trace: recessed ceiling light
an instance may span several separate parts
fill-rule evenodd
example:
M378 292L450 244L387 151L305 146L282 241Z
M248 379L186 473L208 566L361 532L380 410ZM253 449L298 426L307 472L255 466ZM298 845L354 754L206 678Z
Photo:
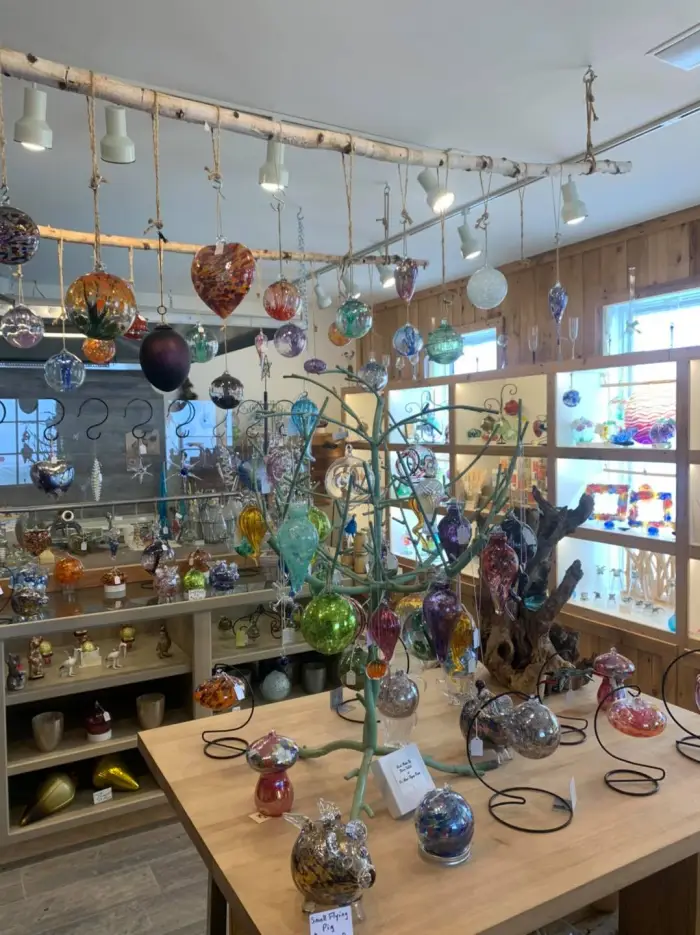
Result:
M692 70L700 65L700 24L697 24L687 30L669 39L647 53L675 67L685 71Z

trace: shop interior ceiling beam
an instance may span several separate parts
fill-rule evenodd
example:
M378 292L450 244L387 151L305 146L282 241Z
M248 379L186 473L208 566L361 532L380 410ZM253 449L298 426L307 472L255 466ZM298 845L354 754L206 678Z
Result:
M161 116L195 124L215 126L219 123L222 129L266 140L277 140L287 145L307 149L321 149L348 153L351 149L358 156L390 163L433 168L448 167L452 170L492 173L519 180L565 175L619 174L631 171L631 163L608 160L594 160L549 164L528 162L501 157L392 144L341 131L282 121L236 109L187 98L95 73L94 78L94 93L96 98L131 109L152 113L157 92ZM2 48L0 52L2 71L6 76L84 95L91 93L91 72L40 58L32 54Z

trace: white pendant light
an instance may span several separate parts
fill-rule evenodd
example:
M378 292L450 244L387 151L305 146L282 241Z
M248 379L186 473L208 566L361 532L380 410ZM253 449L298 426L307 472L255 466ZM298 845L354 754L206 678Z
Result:
M22 117L16 121L14 129L14 140L22 145L27 150L37 152L52 148L52 131L46 121L47 103L47 94L33 86L24 89L24 109Z
M393 266L385 265L379 265L378 270L381 285L385 289L393 287L395 284L395 271Z
M562 197L561 216L563 221L569 225L576 225L584 221L588 216L586 207L584 202L579 199L576 185L570 175L567 182L562 185Z
M266 160L259 170L259 184L266 192L276 192L284 190L288 186L289 174L284 165L284 144L277 141L270 140L267 144Z
M468 224L468 212L465 211L463 215L463 223L457 229L461 242L461 254L464 260L471 260L480 256L483 251L481 246Z
M315 282L314 291L319 309L325 309L331 306L332 302L332 298L325 292L320 282Z
M433 212L438 215L445 213L451 206L455 199L455 194L441 187L438 178L437 172L431 169L425 168L418 174L417 178L419 183L426 193L426 201Z
M105 110L106 126L106 133L100 141L100 153L103 161L114 164L132 164L135 160L135 146L132 140L127 136L126 111L124 107L116 105L108 105Z
M355 284L351 273L347 272L341 276L341 286L347 299L358 299L362 293Z

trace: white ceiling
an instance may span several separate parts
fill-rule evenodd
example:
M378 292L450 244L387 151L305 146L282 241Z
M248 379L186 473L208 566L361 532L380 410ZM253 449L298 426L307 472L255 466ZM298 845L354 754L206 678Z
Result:
M88 0L5 0L0 13L1 44L69 64L278 116L289 116L402 142L554 162L583 149L585 131L582 76L589 62L598 74L594 141L603 141L700 97L700 69L685 74L644 55L649 49L698 21L697 0L591 0L563 3L559 0L490 0L439 0L428 5L418 0L357 0L343 7L327 0L262 0L246 5L214 0L196 6L191 0L96 2ZM582 239L698 202L698 118L692 118L605 154L610 158L633 160L633 173L622 178L598 176L580 181L579 190L589 209L589 220L563 237ZM9 179L13 203L47 225L84 230L92 228L85 99L50 90L48 119L54 131L54 150L36 155L8 142ZM205 243L214 238L214 197L203 168L211 163L210 137L199 127L166 120L161 121L162 202L166 236L173 240ZM347 220L340 157L333 153L287 150L289 208L284 215L284 247L296 247L296 210L304 206L307 250L342 253L347 250ZM253 247L275 247L275 217L256 179L265 148L262 142L226 133L221 140L225 235ZM150 122L146 114L131 113L128 131L137 144L136 165L102 167L109 182L101 191L102 229L110 233L141 235L155 210ZM380 238L383 183L392 185L392 230L397 229L400 206L396 166L357 159L354 182L354 248L360 248ZM500 264L520 256L519 201L515 193L492 204L489 242L492 263ZM549 181L529 187L525 197L525 251L530 255L551 246L553 234L552 192ZM413 239L409 252L432 261L422 284L440 280L440 226ZM24 273L42 284L56 281L56 249L46 242ZM188 258L166 256L167 287L176 294L191 294ZM471 268L460 258L455 219L447 222L447 277L459 277ZM5 80L5 109L8 137L21 110L21 83ZM135 282L139 292L156 290L155 257L138 255ZM452 172L450 182L459 203L478 196L479 178ZM90 267L88 247L66 247L66 281ZM430 215L412 170L407 207L416 224ZM107 249L104 256L110 271L126 274L126 252ZM274 279L276 267L264 264L263 279ZM98 104L99 135L104 132L102 109ZM494 176L493 189L505 182Z

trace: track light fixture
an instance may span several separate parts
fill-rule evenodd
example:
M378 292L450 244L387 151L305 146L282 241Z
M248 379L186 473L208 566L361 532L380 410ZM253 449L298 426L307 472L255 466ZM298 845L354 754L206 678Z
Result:
M361 293L355 284L351 272L346 272L341 277L341 286L347 299L356 299L360 297Z
M14 129L14 140L30 151L37 152L52 148L52 131L46 121L47 103L47 93L32 86L24 89L24 108L22 117L16 121Z
M289 180L289 173L284 164L284 144L270 139L267 144L266 162L261 166L259 173L259 184L267 192L275 192L282 191L287 187Z
M468 224L468 211L463 212L463 223L457 228L461 243L461 254L464 260L471 260L480 256L483 251L479 242Z
M431 169L425 168L418 174L417 178L419 183L426 193L426 201L433 212L438 215L444 214L451 206L455 199L455 194L440 186L438 176L436 171Z
M324 290L320 282L317 281L314 287L314 291L319 309L326 309L332 305L332 299Z
M584 221L588 215L585 203L579 199L576 184L569 175L567 182L561 186L562 196L561 217L564 222L569 225L576 225Z
M103 161L114 164L132 164L135 160L135 146L132 140L127 136L126 111L124 107L116 105L109 105L105 108L106 132L100 142L100 153Z

